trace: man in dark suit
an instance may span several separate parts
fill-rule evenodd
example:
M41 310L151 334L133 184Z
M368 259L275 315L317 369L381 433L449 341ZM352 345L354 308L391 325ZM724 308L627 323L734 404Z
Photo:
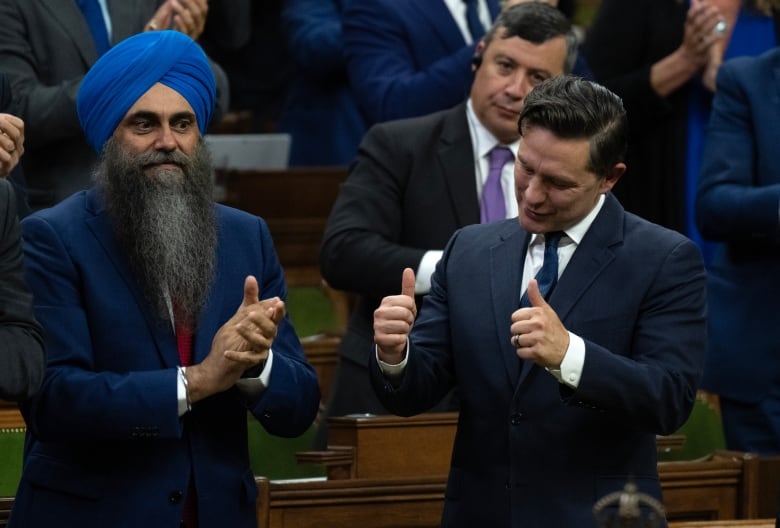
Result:
M424 115L449 108L463 100L467 96L472 80L471 61L479 41L500 11L500 0L375 0L370 2L360 1L349 1L343 16L344 49L351 86L368 125L389 120Z
M14 401L22 400L30 397L38 388L43 377L44 363L44 345L40 327L33 315L32 295L24 281L21 240L16 208L16 202L11 184L0 177L0 302L2 306L0 310L0 399Z
M406 266L417 270L418 283L415 290L419 296L428 292L431 273L447 240L458 227L480 222L482 189L489 175L489 153L498 145L517 151L517 116L530 89L546 78L570 71L577 43L568 21L556 8L537 2L515 6L503 12L477 50L475 77L469 100L449 110L427 116L377 125L366 134L346 182L342 187L327 224L320 259L321 272L331 287L360 293L340 350L340 359L326 407L326 416L365 412L385 414L368 381L367 367L373 336L373 313L382 297L397 290L397 278ZM505 206L504 218L515 216L517 207L513 196L512 163L506 163L500 174ZM322 423L318 441L321 447L325 441L327 422ZM445 402L438 409L454 408Z
M74 192L88 187L97 155L86 143L76 115L75 99L83 76L99 57L98 47L92 36L87 21L78 4L96 0L0 0L0 70L8 73L14 95L14 106L9 110L22 118L27 126L27 152L22 161L28 192L29 205L35 210L53 205ZM141 31L174 28L196 39L203 30L207 7L206 0L193 0L175 4L170 0L107 0L103 18L111 23L105 27L109 43L114 44ZM226 111L228 86L224 72L212 62L220 95L217 116Z
M780 134L780 105L776 99L780 83L780 48L775 48L758 57L744 57L725 62L720 68L703 158L696 203L696 218L698 226L705 238L718 243L708 270L709 345L702 386L719 395L726 444L728 448L768 455L780 455L780 355L776 337L772 329L780 325L780 311L775 307L780 295L780 240L778 214L780 198L780 160L777 154L777 139Z
M413 297L414 275L411 269L403 271L402 294L384 298L374 317L376 353L371 355L370 376L381 401L396 414L407 416L425 411L455 386L459 390L460 412L441 526L574 527L597 527L591 508L600 497L623 488L630 479L643 492L661 500L655 435L672 433L686 420L692 408L701 373L705 344L705 273L698 247L681 235L627 213L609 192L625 170L627 122L621 100L602 86L568 75L543 82L528 95L519 122L522 139L518 150L515 177L519 218L462 228L450 240L432 278L431 290L418 313Z
M257 489L249 462L246 413L251 413L271 435L298 436L309 428L319 407L319 385L285 312L286 285L267 225L258 217L213 203L212 164L202 136L210 121L216 98L215 82L205 54L195 42L179 31L153 31L131 36L105 53L83 78L77 101L78 114L89 144L102 155L93 189L76 193L56 206L34 213L22 222L28 282L35 296L35 312L48 338L48 361L41 390L22 408L28 425L24 468L9 526L35 528L62 523L80 527L199 526L255 527Z

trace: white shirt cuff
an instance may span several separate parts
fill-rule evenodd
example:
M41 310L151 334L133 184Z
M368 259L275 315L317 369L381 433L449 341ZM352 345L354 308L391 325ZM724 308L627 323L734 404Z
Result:
M561 383L575 389L578 387L584 365L585 355L585 347L584 340L575 334L569 332L570 339L569 346L563 359L559 369L545 369L551 374Z
M416 273L415 294L419 295L426 294L430 291L431 281L431 277L439 260L440 260L444 252L440 250L429 250L424 255L420 262L419 266Z

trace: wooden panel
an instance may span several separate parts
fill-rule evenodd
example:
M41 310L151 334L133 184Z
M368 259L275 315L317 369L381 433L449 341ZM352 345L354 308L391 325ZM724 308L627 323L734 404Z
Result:
M673 522L669 523L669 528L775 528L776 524L774 519L753 519L749 520L732 520L710 521L688 522Z
M14 501L13 497L0 497L0 528L6 528L7 524Z
M276 249L290 285L320 285L318 264L319 250L326 222L336 198L341 183L346 179L347 171L346 167L306 167L281 170L233 170L220 173L218 179L224 187L223 203L262 217L267 221Z
M26 424L16 404L15 403L0 401L0 429L26 429Z
M714 455L701 460L678 462L659 462L658 469L663 491L668 521L732 519L737 517L741 495L741 483L743 467L742 460Z
M338 361L338 350L341 338L335 335L318 334L301 338L302 347L309 362L316 371L320 387L322 402L326 401Z
M329 481L270 483L270 528L308 528L315 525L319 528L427 528L439 526L443 505L445 478L381 479L362 479Z
M356 448L355 474L356 478L410 477L424 475L447 475L449 471L450 459L457 421L458 413L425 413L409 418L404 418L390 415L378 416L336 417L330 418L328 441L329 446L352 446ZM408 450L398 451L398 445L409 446Z

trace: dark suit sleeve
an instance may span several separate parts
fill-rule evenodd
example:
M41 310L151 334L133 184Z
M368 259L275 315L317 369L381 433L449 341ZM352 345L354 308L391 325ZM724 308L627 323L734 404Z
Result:
M38 388L42 379L44 367L44 346L40 328L33 315L32 296L23 280L23 266L20 233L13 196L10 186L6 181L0 179L0 208L2 212L0 228L0 311L0 399L11 400L22 400L32 395Z
M341 15L334 0L286 0L282 15L283 28L288 37L288 45L297 65L304 69L307 76L318 78L332 72L340 72L344 71L343 38Z
M39 63L29 42L30 32L43 30L30 28L21 8L16 1L2 1L0 5L0 45L0 70L6 72L12 80L12 87L14 94L14 107L9 110L25 119L25 147L30 150L54 142L77 137L82 134L76 111L76 97L83 74L66 79L57 79L56 82L46 83L43 78L46 73L47 65Z
M716 91L705 144L696 203L696 218L698 227L708 239L720 241L737 241L767 243L767 239L779 241L780 185L777 162L776 143L780 128L773 117L778 108L775 98L774 70L779 60L759 62L748 58L725 63L719 71Z
M623 264L607 271L618 276L605 278L599 287L602 294L578 306L577 324L572 323L573 331L585 339L586 349L585 362L578 388L563 400L571 405L608 412L614 417L639 430L662 434L670 434L677 430L689 416L701 378L706 346L706 278L700 251L691 241L676 234L657 236L656 226L627 235L638 258L633 265L641 268L634 277L632 271L619 269ZM632 284L630 294L618 295L621 285ZM642 257L643 252L655 251L663 258ZM561 385L565 397L565 386Z
M386 125L377 125L368 132L360 146L357 159L340 191L328 220L320 256L320 266L323 276L330 285L336 288L379 297L398 291L402 269L409 267L416 270L426 250L401 244L405 220L403 206L407 179L411 170L409 156L399 144L397 128L390 132Z
M426 65L415 64L414 44L403 26L416 22L400 20L404 11L393 5L393 1L352 2L344 14L344 43L350 80L359 103L369 123L422 115L454 106L466 98L473 79L470 62L475 50L475 45L466 45ZM435 28L430 28L429 33L433 34Z

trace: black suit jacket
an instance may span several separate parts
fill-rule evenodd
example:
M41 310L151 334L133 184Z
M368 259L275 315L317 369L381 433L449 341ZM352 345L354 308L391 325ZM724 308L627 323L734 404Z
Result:
M40 326L34 318L32 304L32 296L24 281L20 231L17 216L14 196L10 183L0 177L0 400L20 400L30 396L39 386L42 379L44 367L44 349Z
M377 401L368 382L367 367L373 348L373 313L383 297L400 292L401 277L404 267L417 268L425 252L433 249L442 250L457 227L480 222L475 176L473 151L466 114L466 103L451 109L421 117L381 123L372 127L363 139L356 159L334 205L326 227L320 259L321 273L330 286L360 294L340 350L342 363L347 360L359 368L355 373L364 378L347 381L343 370L333 385L328 415L336 415L357 412L378 412L369 402ZM337 396L347 382L365 387L358 398L352 397L345 403Z

